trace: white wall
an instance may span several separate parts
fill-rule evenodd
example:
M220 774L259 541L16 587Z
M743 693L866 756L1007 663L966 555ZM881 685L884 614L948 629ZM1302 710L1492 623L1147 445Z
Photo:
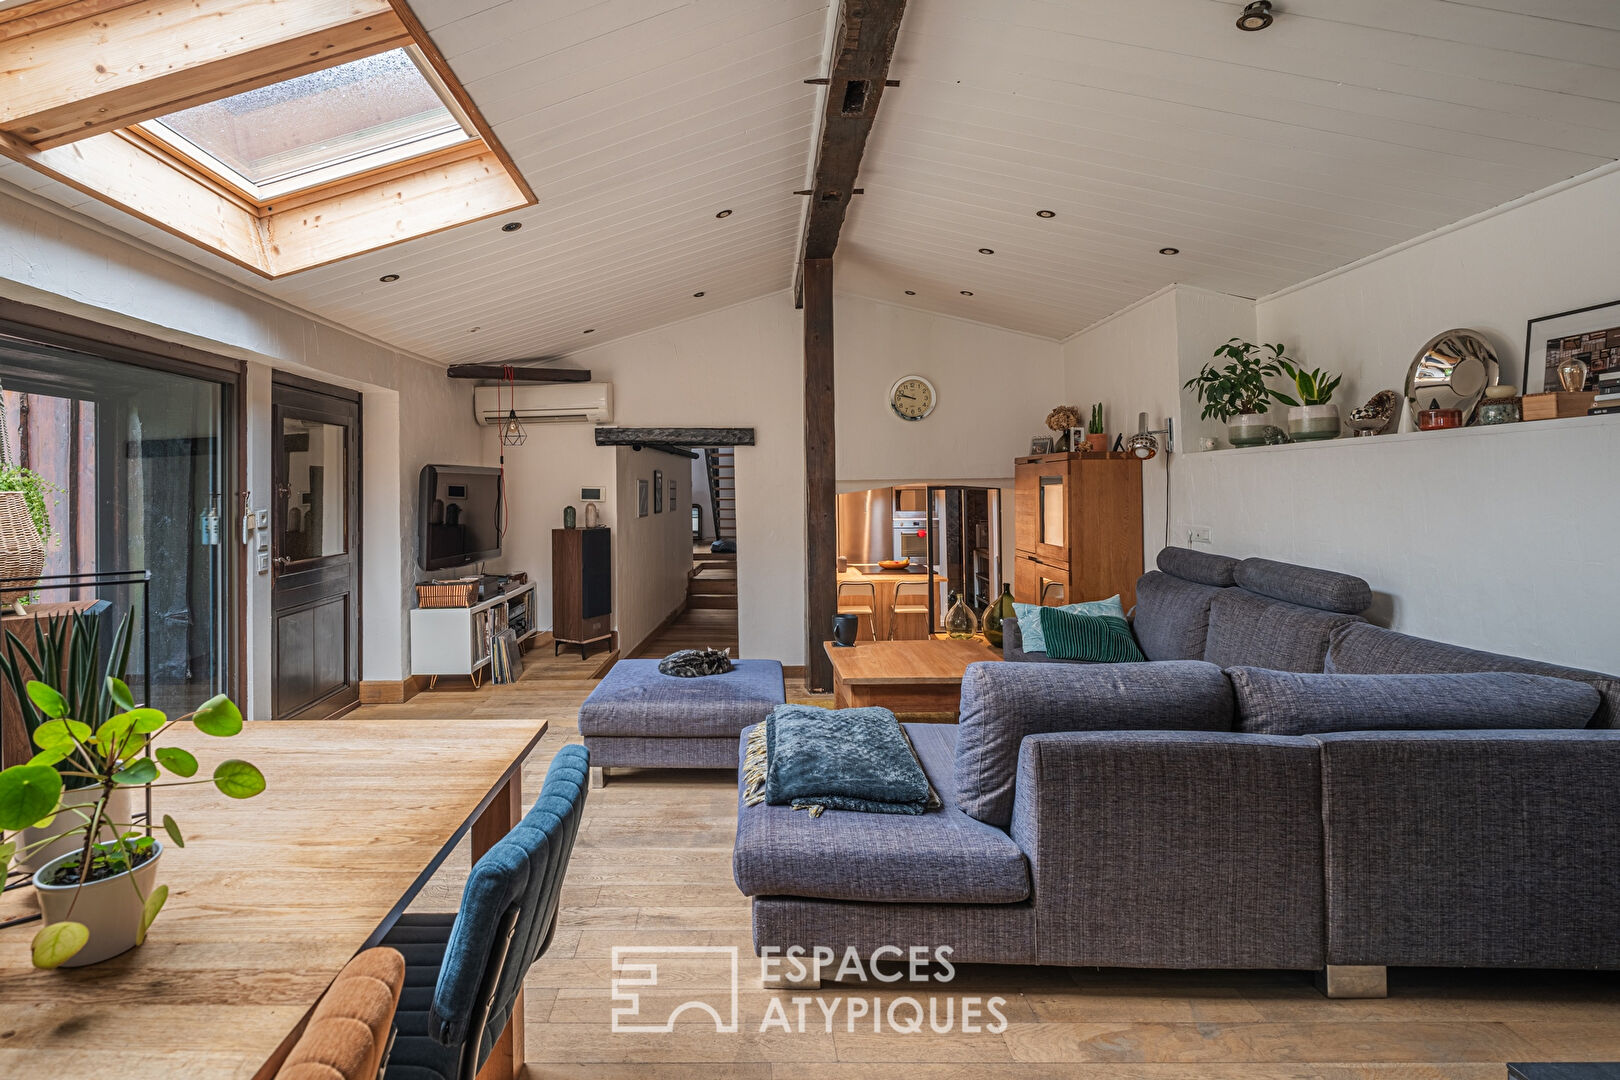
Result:
M210 274L96 228L63 212L47 210L0 190L0 295L248 361L246 388L248 415L247 481L254 506L268 507L271 493L269 447L270 370L280 369L362 390L366 394L364 468L363 678L396 681L408 674L408 609L414 605L415 551L414 537L417 472L428 461L479 461L483 436L471 421L470 389L447 381L442 369L264 299ZM269 717L269 577L252 573L248 597L248 716Z
M1289 559L1359 573L1384 595L1378 615L1400 630L1482 648L1620 672L1620 622L1607 551L1620 529L1620 504L1613 498L1615 461L1620 460L1620 419L1608 417L1535 422L1515 426L1184 455L1174 466L1176 526L1208 525L1216 551ZM1620 298L1620 246L1607 241L1620 234L1620 172L1611 169L1257 303L1259 338L1288 344L1302 362L1346 373L1337 398L1347 410L1386 386L1400 392L1412 357L1430 337L1452 327L1473 327L1487 334L1504 362L1504 381L1520 382L1527 319Z
M627 654L645 641L659 625L684 604L692 561L690 518L691 469L689 461L656 451L619 447L614 450L617 510L615 609L620 644ZM639 482L645 480L649 486L648 515L639 517ZM676 497L669 498L669 484L676 483ZM656 512L661 497L663 513Z

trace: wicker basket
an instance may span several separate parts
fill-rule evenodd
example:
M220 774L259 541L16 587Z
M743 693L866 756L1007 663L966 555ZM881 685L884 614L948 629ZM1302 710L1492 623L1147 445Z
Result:
M461 608L470 607L477 601L479 578L474 578L418 583L416 587L419 608Z
M23 580L27 585L0 591L0 604L9 604L30 595L45 567L46 557L44 544L30 514L26 495L19 491L0 491L0 578Z

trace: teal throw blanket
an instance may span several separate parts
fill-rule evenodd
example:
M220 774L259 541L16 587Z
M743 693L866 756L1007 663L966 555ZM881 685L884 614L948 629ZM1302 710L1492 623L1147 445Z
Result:
M831 710L808 705L789 704L777 706L751 734L745 758L745 804L791 805L818 818L825 809L918 815L940 804L904 731L892 712L882 708Z

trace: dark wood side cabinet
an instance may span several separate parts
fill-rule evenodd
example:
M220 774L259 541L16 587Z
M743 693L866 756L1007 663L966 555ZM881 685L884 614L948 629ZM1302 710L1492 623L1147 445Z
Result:
M553 530L553 617L554 654L559 653L562 644L578 645L584 658L591 644L612 639L612 563L611 530L605 527Z

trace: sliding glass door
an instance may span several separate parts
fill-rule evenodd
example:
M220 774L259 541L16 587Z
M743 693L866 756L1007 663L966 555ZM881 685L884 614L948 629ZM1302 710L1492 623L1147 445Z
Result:
M39 595L40 606L63 604L100 611L106 640L126 610L136 612L130 683L137 688L149 673L152 705L179 712L228 689L232 650L233 510L227 503L235 467L233 376L170 362L149 366L0 334L0 399L4 405L4 432L11 463L35 471L51 486L46 575L101 575L64 584L48 582ZM148 587L99 584L107 575L151 573Z

